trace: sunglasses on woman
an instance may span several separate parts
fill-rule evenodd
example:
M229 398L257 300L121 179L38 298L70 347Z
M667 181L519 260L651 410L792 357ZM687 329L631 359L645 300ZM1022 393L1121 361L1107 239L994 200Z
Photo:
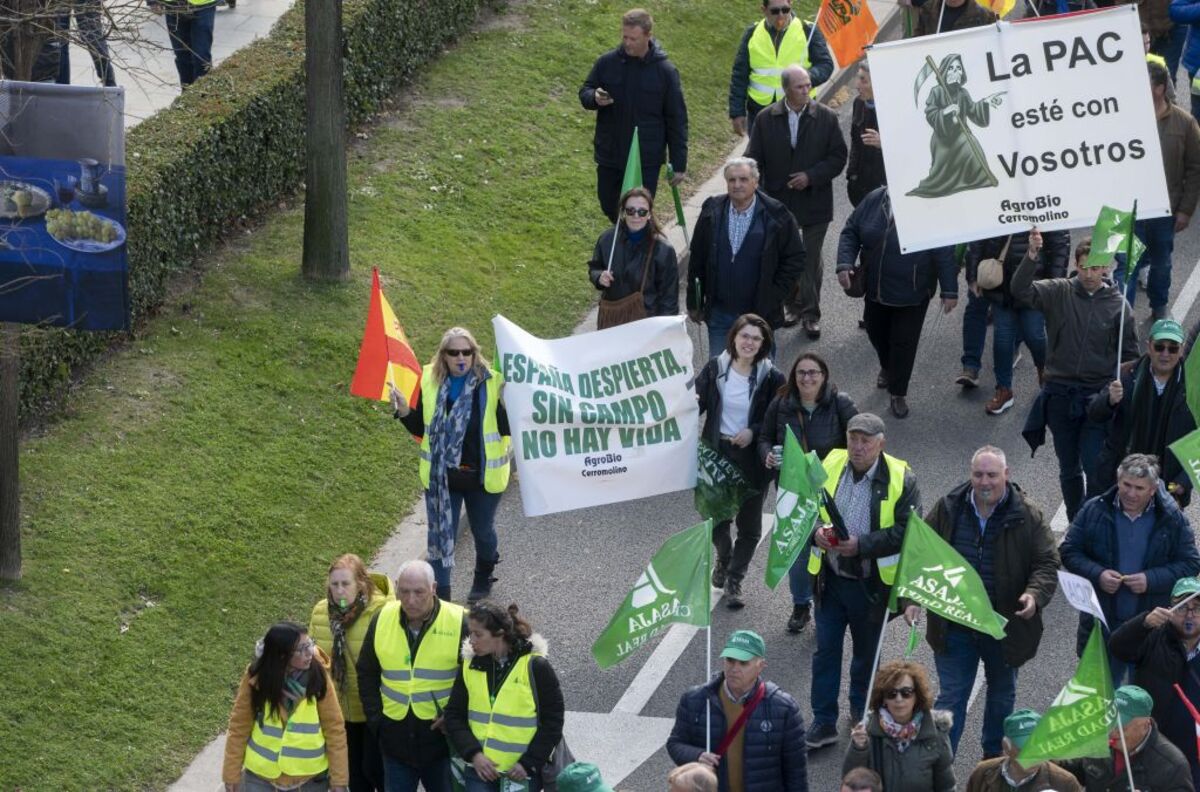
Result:
M894 699L907 699L912 698L915 694L914 687L905 687L895 688L885 692L884 697L889 700Z
M473 353L473 351L469 349L445 349L445 355L452 357L470 357Z
M644 208L626 207L624 209L624 214L628 217L637 217L642 218L646 217L650 214L650 210Z

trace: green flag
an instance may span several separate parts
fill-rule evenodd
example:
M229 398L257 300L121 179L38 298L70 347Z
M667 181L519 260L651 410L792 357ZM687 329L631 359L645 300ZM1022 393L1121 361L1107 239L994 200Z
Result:
M1194 344L1184 363L1184 373L1186 393L1186 401L1190 411L1197 425L1200 426L1200 353L1196 352L1200 348L1200 344Z
M1168 446L1168 450L1175 455L1180 464L1190 477L1194 487L1200 492L1200 428L1191 432Z
M703 627L710 624L712 521L706 520L669 538L654 555L622 604L592 647L592 653L600 668L607 668L626 659L638 648L666 630L672 623L685 623Z
M704 442L699 442L698 447L698 473L694 496L695 509L704 518L719 522L733 519L744 501L756 492L737 465Z
M1104 758L1109 756L1109 733L1116 719L1114 692L1100 623L1097 619L1075 673L1046 712L1020 752L1018 760L1022 767L1030 767L1042 761L1089 757Z
M629 190L643 185L638 127L635 127L633 133L627 160L621 191L622 195Z
M820 502L820 489L826 478L824 467L814 452L805 453L789 427L786 435L775 510L775 524L770 539L765 581L767 586L772 589L786 576L807 543L819 514Z
M1006 620L993 610L979 574L956 550L937 535L914 511L909 517L889 602L889 610L899 611L898 598L910 600L940 617L999 639L1004 637Z
M1133 245L1131 256L1127 256L1127 274L1133 270L1145 250L1145 246L1133 233L1135 213L1118 210L1108 206L1103 206L1092 231L1091 248L1084 267L1107 266L1112 264L1117 253L1126 253L1129 244Z

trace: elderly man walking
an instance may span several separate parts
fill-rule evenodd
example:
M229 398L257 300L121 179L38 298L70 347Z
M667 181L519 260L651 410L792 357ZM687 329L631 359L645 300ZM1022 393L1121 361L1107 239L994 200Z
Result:
M1043 630L1041 614L1057 589L1058 550L1046 516L1010 478L1005 453L995 446L983 446L972 455L969 480L939 499L926 519L929 525L970 563L980 575L994 610L1008 620L1002 641L930 614L925 636L934 652L940 688L935 707L951 710L954 716L950 737L955 754L964 728L968 702L980 662L984 667L987 689L981 742L985 759L1001 756L1005 720L1014 710L1018 668L1035 657Z
M847 449L832 449L822 461L827 477L820 516L822 524L815 534L808 570L817 577L815 618L817 645L813 658L811 688L813 723L806 744L812 749L837 742L838 699L841 685L842 659L846 629L850 630L853 644L849 691L851 721L860 722L866 705L866 691L909 514L920 507L920 497L915 477L905 461L885 453L885 424L879 416L861 412L847 422Z
M745 155L757 161L766 193L787 207L800 227L807 256L806 264L790 305L786 305L791 321L798 318L810 340L820 338L820 295L823 271L822 250L828 226L833 217L833 179L844 169L847 159L847 149L835 111L810 100L809 93L812 83L809 72L799 65L783 69L782 81L785 97L767 107L753 127Z
M1073 521L1060 548L1063 565L1066 569L1089 580L1095 588L1109 631L1115 631L1138 614L1169 603L1171 591L1177 580L1200 572L1200 555L1197 551L1191 526L1174 501L1160 489L1159 470L1155 458L1144 454L1132 454L1124 459L1117 470L1117 485L1086 503ZM1080 613L1076 652L1081 654L1091 632L1093 617ZM1127 666L1110 652L1110 665L1115 685L1123 681Z

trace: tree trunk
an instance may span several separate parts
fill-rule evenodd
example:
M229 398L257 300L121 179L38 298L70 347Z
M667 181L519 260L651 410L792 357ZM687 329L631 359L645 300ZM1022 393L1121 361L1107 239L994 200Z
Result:
M0 327L0 580L18 580L21 575L20 499L19 486L19 422L18 418L20 355L20 330L18 325L6 323Z
M302 272L309 280L342 281L349 273L347 221L347 183L345 153L345 117L343 83L342 0L307 0L305 4L306 48L306 140L307 170Z

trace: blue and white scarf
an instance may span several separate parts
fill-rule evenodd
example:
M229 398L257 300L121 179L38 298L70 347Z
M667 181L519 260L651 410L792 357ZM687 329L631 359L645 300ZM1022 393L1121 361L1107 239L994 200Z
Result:
M472 369L467 374L461 393L447 410L450 377L443 381L439 387L432 421L427 429L430 439L430 473L429 486L425 494L428 520L427 539L427 553L430 560L440 560L444 568L454 568L455 533L447 475L447 468L460 466L463 443L474 405L474 392L481 379Z

